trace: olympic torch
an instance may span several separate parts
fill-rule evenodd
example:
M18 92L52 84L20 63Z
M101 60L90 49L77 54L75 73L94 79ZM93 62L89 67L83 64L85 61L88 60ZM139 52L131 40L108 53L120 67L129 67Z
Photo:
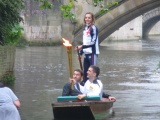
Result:
M63 43L64 46L66 47L68 56L69 69L70 73L70 78L74 77L73 76L72 62L72 44L67 40L63 38L62 38L64 42ZM71 84L71 89L73 89L73 81Z

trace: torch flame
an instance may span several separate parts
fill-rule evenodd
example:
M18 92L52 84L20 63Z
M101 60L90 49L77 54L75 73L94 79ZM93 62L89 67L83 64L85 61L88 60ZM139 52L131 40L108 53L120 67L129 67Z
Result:
M72 44L68 41L70 40L67 40L63 38L62 38L64 42L63 41L63 45L67 48L68 58L69 66L70 74L70 78L74 77L73 76L72 63ZM71 84L71 88L73 91L73 81Z
M71 44L69 44L71 43L67 40L63 38L62 38L64 42L63 43L64 46L68 46L68 47L73 45Z

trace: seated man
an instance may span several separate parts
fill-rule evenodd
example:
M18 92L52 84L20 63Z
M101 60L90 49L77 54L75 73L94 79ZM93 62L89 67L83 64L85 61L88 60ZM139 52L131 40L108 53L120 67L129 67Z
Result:
M73 77L73 79L70 79L70 82L66 83L63 88L62 96L76 96L80 94L82 94L83 90L83 86L80 85L81 81L83 77L83 71L79 69L75 69L77 70L74 70ZM74 88L72 91L71 86L71 81L74 82Z
M106 94L103 92L103 86L102 82L98 79L99 73L100 75L100 71L99 67L92 65L91 65L88 70L87 73L88 80L86 82L83 89L83 93L82 91L83 94L79 94L78 97L80 99L82 99L87 96L100 96L101 100L105 100L104 98L102 99L102 97L105 97L109 99L110 100L116 100L116 98Z
M99 76L100 71L99 67L92 65L88 68L87 75L88 79L85 84L84 86L84 90L83 94L79 94L78 97L80 99L81 99L87 96L100 96L101 99L102 97L103 89L103 85L101 81L98 79L98 74Z
M70 79L70 82L66 83L63 88L62 96L78 96L79 99L81 99L85 97L86 95L91 96L93 95L94 96L98 95L99 96L102 98L102 97L107 98L110 100L116 100L115 98L109 95L104 93L103 91L102 93L103 87L103 85L99 79L98 81L98 76L100 72L99 67L95 66L93 66L93 65L89 67L87 74L88 74L89 80L88 79L86 83L83 87L80 83L81 83L81 79L83 78L83 71L82 71L79 69L74 70L73 79ZM71 86L71 82L75 83L74 84L74 88L72 91ZM91 89L87 88L88 85ZM95 89L91 90L93 86L93 88ZM92 83L92 85L89 84ZM79 97L80 96L82 97Z

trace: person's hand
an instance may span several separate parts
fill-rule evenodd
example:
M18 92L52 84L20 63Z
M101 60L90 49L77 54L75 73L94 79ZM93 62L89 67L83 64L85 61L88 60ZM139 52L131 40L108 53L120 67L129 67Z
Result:
M75 84L76 82L72 77L71 79L70 77L69 82Z
M76 97L78 97L79 100L80 98L80 100L86 97L86 95L84 94L80 94Z
M111 101L112 100L116 101L116 98L111 96L110 96L107 98Z
M82 49L82 45L78 46L77 47L76 45L75 50L81 50Z

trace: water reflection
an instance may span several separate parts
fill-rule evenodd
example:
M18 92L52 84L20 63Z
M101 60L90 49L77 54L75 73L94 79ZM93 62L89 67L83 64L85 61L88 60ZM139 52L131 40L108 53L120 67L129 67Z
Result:
M104 41L101 45L101 46L105 46L106 48L106 45L108 49L113 50L127 50L132 51L130 50L134 51L138 51L142 50L142 40L135 40L137 41L133 40L135 41L131 41L125 42L127 41L118 42L114 41L116 42Z
M100 77L104 85L104 91L116 97L117 99L113 106L113 109L115 113L114 116L104 119L109 120L139 120L137 119L146 120L160 120L160 103L159 99L160 93L159 94L160 86L160 77L158 65L160 60L159 61L160 47L157 45L160 45L160 40L155 40L143 41L139 41L131 42L110 43L108 42L101 45L98 65L99 65L101 69L101 73ZM53 116L51 104L52 102L56 101L56 97L61 94L63 85L67 82L69 77L68 68L67 56L65 48L61 47L27 47L25 48L17 48L16 55L15 71L16 79L14 90L21 101L22 107L21 105L20 112L23 120L52 120ZM74 68L80 67L77 59L76 52L73 53L74 62L73 64Z

